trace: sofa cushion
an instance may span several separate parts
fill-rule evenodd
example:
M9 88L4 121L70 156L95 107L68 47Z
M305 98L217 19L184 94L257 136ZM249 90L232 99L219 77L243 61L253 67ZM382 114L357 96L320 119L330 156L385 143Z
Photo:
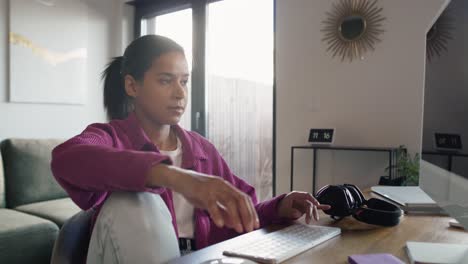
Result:
M61 198L63 199L58 199L47 201L29 204L16 207L13 209L20 211L37 216L47 219L55 223L60 227L71 217L76 214L82 210L69 198Z
M5 174L6 206L9 208L14 208L20 205L67 197L66 191L58 184L53 176L50 168L51 154L52 149L62 141L57 140L35 139L37 140L27 139L8 139L3 142L1 147L4 164Z
M49 263L52 252L54 241L58 234L58 227L53 223L47 220L20 212L8 209L0 209L0 263Z
M4 208L6 206L5 203L5 193L4 178L4 174L3 161L2 156L0 151L0 208Z

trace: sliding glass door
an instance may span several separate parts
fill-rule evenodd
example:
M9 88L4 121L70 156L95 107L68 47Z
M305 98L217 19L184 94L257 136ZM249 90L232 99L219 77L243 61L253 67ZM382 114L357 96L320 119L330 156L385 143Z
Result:
M226 0L208 4L206 66L206 125L207 137L219 150L235 174L241 177L256 187L257 195L262 199L271 196L272 176L273 109L273 0Z

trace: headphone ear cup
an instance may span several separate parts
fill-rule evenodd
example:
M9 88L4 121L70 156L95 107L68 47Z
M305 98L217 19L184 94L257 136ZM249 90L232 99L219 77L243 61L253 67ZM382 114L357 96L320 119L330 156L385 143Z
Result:
M316 192L315 197L323 196L322 195L324 191L331 187L330 186L330 185L325 185Z
M349 207L350 203L350 196L347 191L343 186L339 185L329 185L320 189L317 193L316 197L318 201L322 204L327 204L331 206L330 210L326 210L323 212L334 217L343 217L351 215L352 212Z
M353 196L353 195L346 186L342 185L340 185L340 186L342 190L345 195L346 203L346 210L348 211L348 215L351 215L354 211L356 203L356 201Z
M355 202L354 207L355 209L358 208L363 205L366 201L366 200L364 196L357 186L350 184L346 184L344 185L347 189L352 195L354 199Z

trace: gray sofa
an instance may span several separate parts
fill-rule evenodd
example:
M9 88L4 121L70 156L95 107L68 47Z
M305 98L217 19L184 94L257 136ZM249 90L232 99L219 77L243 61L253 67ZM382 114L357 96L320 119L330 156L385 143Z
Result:
M62 141L58 140L35 139L8 139L1 142L0 147L1 151L0 160L0 263L50 263L52 249L60 228L66 220L81 210L68 198L66 193L56 182L50 170L51 150Z

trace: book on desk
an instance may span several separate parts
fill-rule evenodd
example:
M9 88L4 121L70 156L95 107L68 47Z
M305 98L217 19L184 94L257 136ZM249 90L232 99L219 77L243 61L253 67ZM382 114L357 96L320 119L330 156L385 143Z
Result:
M410 214L427 214L444 215L448 215L442 208L438 206L436 202L431 198L418 186L374 186L370 188L372 192L380 196L385 200L391 202L396 205L400 207L405 213Z
M401 260L390 254L386 253L381 253L379 254L360 254L352 255L348 257L348 263L351 264L374 264L378 263L387 264L405 264Z
M468 263L468 245L464 244L435 243L418 242L408 241L406 244L406 250L411 264L464 264Z

